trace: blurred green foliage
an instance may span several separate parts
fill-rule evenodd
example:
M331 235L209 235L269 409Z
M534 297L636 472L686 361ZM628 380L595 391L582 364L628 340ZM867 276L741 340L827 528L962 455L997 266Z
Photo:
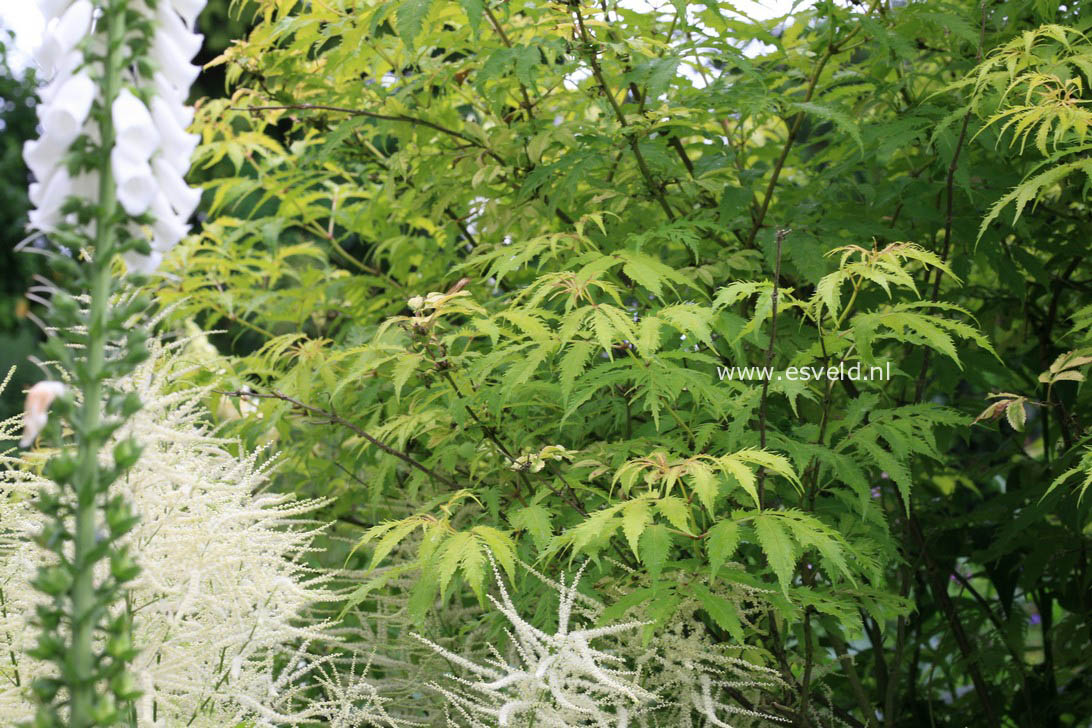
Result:
M0 416L8 416L21 407L21 386L36 379L36 372L26 364L26 357L36 349L36 327L27 316L29 306L25 294L34 274L42 270L39 256L15 252L15 247L26 235L24 228L26 222L28 171L22 159L22 144L35 134L36 120L34 105L35 76L32 69L20 74L11 68L9 50L13 40L10 33L0 33L0 377L14 365L18 365L16 377L5 390L0 401Z

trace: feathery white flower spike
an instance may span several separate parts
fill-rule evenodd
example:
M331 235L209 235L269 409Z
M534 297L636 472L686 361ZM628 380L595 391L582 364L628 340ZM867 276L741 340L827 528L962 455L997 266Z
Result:
M48 420L48 409L56 397L61 396L65 390L65 386L62 382L51 380L44 380L33 385L27 392L24 413L24 432L19 446L24 449L30 447L44 428Z
M383 700L362 694L345 696L360 722L326 722L335 705L331 699L301 708L292 698L298 688L310 691L329 678L320 671L282 668L276 661L285 656L293 666L301 660L292 646L326 640L325 625L306 618L315 605L334 600L325 576L306 567L305 556L315 548L314 512L323 502L297 499L265 490L273 467L265 453L238 451L235 442L215 436L205 407L210 389L192 386L193 363L187 341L165 344L154 338L148 342L152 357L114 385L120 392L136 391L144 405L110 440L103 452L131 434L144 448L138 464L110 486L110 496L124 496L142 518L125 539L139 554L142 573L126 587L133 601L141 606L131 639L142 648L130 667L143 694L135 705L140 728L222 728L241 724L258 727L316 725L343 728L377 725L393 728L401 723L363 720L366 701L381 708ZM11 726L34 720L36 707L26 683L53 675L47 664L28 655L38 642L32 621L42 598L32 587L39 566L49 563L50 554L34 542L47 520L33 505L34 496L48 486L37 468L0 470L0 485L11 497L0 499L0 574L7 610L0 610L0 655L17 663L24 686L0 679L0 725ZM39 382L27 399L44 405L51 391L60 391L61 382Z
M463 678L453 678L458 686L452 689L433 685L463 717L480 716L503 728L514 725L519 717L534 716L535 725L550 728L598 725L626 728L632 715L640 715L658 702L659 696L635 683L636 673L624 669L624 660L612 652L591 647L591 641L637 630L647 623L632 622L587 629L570 629L574 603L578 598L576 587L582 573L583 567L568 585L561 581L557 631L553 634L546 634L529 623L519 614L494 563L494 568L500 599L489 597L497 610L509 620L514 651L522 665L508 665L499 656L491 662L500 670L479 665L419 636L413 635L451 662L462 667L480 679L476 682ZM471 720L470 725L485 725Z

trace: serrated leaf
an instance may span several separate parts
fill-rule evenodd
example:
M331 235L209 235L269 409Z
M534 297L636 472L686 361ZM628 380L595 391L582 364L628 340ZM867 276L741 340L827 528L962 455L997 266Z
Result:
M567 400L571 394L576 381L584 371L592 354L597 350L593 343L585 341L576 341L570 344L560 363L560 376L562 393Z
M531 536L537 548L544 549L553 537L550 512L543 506L538 504L534 504L520 508L509 514L508 519L514 528L527 531Z
M715 578L717 572L727 559L733 555L739 544L741 536L741 529L738 523L730 520L725 520L717 523L708 531L706 538L706 547L711 574L711 578Z
M796 560L796 546L788 532L778 518L766 513L761 513L754 516L753 526L759 544L786 595L794 575Z
M420 34L423 28L424 20L427 16L431 7L432 0L403 0L398 6L396 12L395 29L401 39L411 50L414 46L414 41Z
M369 570L373 569L410 533L421 524L415 519L407 519L403 521L390 524L390 528L384 528L388 523L376 528L386 530L374 548ZM369 538L366 534L365 539Z
M400 399L402 390L408 380L416 373L417 369L423 358L419 353L407 352L398 356L396 363L392 372L391 379L395 389L395 400Z
M486 573L486 558L477 540L471 539L470 544L464 552L460 562L461 570L465 579L481 603L485 603L485 596L484 585Z
M754 502L756 507L762 508L759 498L757 490L757 481L754 472L745 464L734 458L728 457L722 459L720 464L723 470L735 480L750 496Z
M412 587L407 604L407 608L411 619L418 622L422 621L435 602L439 593L439 585L435 570L425 568Z
M797 102L789 105L789 108L793 108L805 113L813 115L825 120L830 121L852 137L859 147L863 154L864 146L857 123L849 115L842 111L829 106L813 102Z
M458 0L466 13L475 38L479 36L481 21L483 15L484 5L484 0Z
M710 515L714 513L716 498L720 489L715 475L708 464L699 460L690 463L688 475L692 486L700 501Z
M692 535L690 523L690 509L687 503L679 497L673 496L666 496L656 502L657 510L676 528L688 534Z
M702 584L696 582L693 586L694 593L703 608L720 628L729 633L733 639L740 643L745 642L745 635L734 605L729 601L714 594Z
M637 499L626 504L622 512L622 528L628 543L635 556L640 558L639 547L639 538L652 519L648 500L642 499Z
M489 549L493 556L505 571L510 580L515 578L515 567L516 557L515 546L510 537L506 534L490 526L481 525L473 528L472 532L481 539Z
M671 535L666 526L659 524L655 524L645 529L640 538L640 555L641 561L648 570L653 579L659 579L664 565L666 563L671 544Z
M460 564L469 550L478 548L474 538L470 531L456 533L445 541L438 565L438 575L441 594L446 595L449 584Z
M1023 398L1009 402L1005 409L1005 415L1010 425L1015 430L1019 432L1023 431L1026 424L1026 411Z

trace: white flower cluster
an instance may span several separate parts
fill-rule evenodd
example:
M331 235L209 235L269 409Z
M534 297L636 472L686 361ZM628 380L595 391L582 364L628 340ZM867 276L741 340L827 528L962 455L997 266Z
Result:
M325 586L328 576L305 567L300 561L310 548L317 529L299 521L316 507L316 502L292 502L285 495L262 493L268 473L254 455L233 454L234 443L215 438L207 429L203 398L207 392L184 383L192 364L177 344L173 355L152 340L153 357L117 386L138 392L145 405L116 437L133 434L145 448L137 465L112 487L123 493L141 519L125 538L143 570L129 588L127 602L134 615L134 642L141 649L131 668L143 693L136 703L137 723L143 728L222 728L242 723L256 726L299 725L299 682L313 684L330 670L315 677L313 661L297 655L284 668L284 656L293 656L293 646L330 639L323 624L306 620L314 605L335 600ZM47 553L32 541L45 517L30 505L35 493L48 486L36 468L0 453L0 655L0 726L32 720L35 710L25 686L53 669L26 654L36 643L37 630L31 625L36 605L46 598L30 585ZM15 439L18 417L0 423L0 439ZM344 690L360 699L369 687L350 677ZM310 713L333 710L329 701L308 707ZM373 713L382 716L382 703L373 697Z
M632 725L631 718L659 702L658 696L636 684L620 656L590 646L593 640L639 629L644 623L634 622L589 629L569 629L580 573L576 575L570 585L561 584L557 631L551 636L521 618L494 566L501 599L490 598L494 605L510 622L513 646L522 665L512 667L495 649L490 666L482 666L418 636L451 662L478 676L478 680L454 678L459 687L452 689L434 685L461 719L472 728L485 728L533 725L539 728L572 728L596 726L623 728Z
M158 267L164 255L188 233L187 221L200 201L200 191L189 187L184 179L199 137L186 132L194 113L184 102L200 69L189 62L201 47L202 37L190 30L206 0L161 0L150 4L139 0L127 3L127 10L140 12L150 24L134 24L133 35L154 27L147 59L129 59L120 77L121 87L109 110L115 139L110 157L117 201L130 217L151 216L150 230L133 223L128 232L150 243L151 254L126 253L129 269L149 274ZM42 90L38 112L42 136L25 144L24 158L37 181L29 187L33 209L28 227L46 233L55 232L62 223L74 224L76 220L64 211L65 202L74 197L95 204L100 200L100 172L88 169L72 172L69 155L82 137L93 146L102 144L103 135L92 109L101 102L104 39L93 32L98 11L93 0L38 0L49 24L35 59L49 82ZM150 78L142 77L137 68L155 68ZM142 45L126 43L126 49Z
M786 686L776 671L757 663L755 648L724 643L711 639L697 613L703 608L697 599L684 597L669 623L649 636L638 621L586 630L569 630L569 624L578 618L589 623L602 623L605 605L575 589L579 576L570 584L558 583L521 561L521 567L561 595L557 634L545 635L520 616L497 573L501 599L492 602L512 625L509 635L521 666L512 666L489 645L491 655L475 662L418 636L437 653L475 678L451 677L453 684L432 686L448 701L448 726L463 728L592 728L753 728L788 722L767 699ZM764 604L764 590L734 583L715 593L738 611L743 628L754 631L749 613L762 607L742 607L746 603ZM816 725L826 725L831 713L820 706L811 711ZM592 639L600 639L598 650L588 646Z

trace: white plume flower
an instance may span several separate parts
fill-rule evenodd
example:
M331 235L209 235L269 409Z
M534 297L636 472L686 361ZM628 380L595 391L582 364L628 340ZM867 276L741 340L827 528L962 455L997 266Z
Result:
M495 607L510 623L509 635L518 665L513 665L496 651L488 666L480 665L419 636L441 655L476 679L454 677L452 686L432 686L447 698L449 706L468 728L523 726L532 724L539 728L579 728L595 726L628 727L634 716L645 712L660 702L657 694L637 684L623 657L614 652L592 647L593 641L640 629L645 623L632 622L595 628L572 629L573 604L579 597L575 587L584 569L577 573L570 585L561 584L557 631L550 635L534 627L519 614L494 564L494 570L501 598L489 597Z
M210 728L239 725L297 724L298 711L293 684L278 662L296 646L328 638L321 623L308 626L303 618L315 604L335 599L325 587L327 576L300 563L319 529L302 521L319 503L263 491L271 467L260 463L259 453L236 454L238 445L211 434L202 402L208 391L185 384L191 363L152 340L153 357L117 385L138 393L145 405L115 437L135 436L145 449L137 465L111 487L125 496L141 520L125 538L143 570L129 586L127 603L134 616L134 641L141 651L131 667L144 694L136 704L141 726L186 726ZM13 725L34 716L34 707L25 688L34 678L50 674L50 667L28 656L38 633L29 623L44 597L30 585L40 563L50 554L31 541L45 520L30 504L37 491L48 486L37 471L9 455L0 455L3 477L0 516L0 653L13 659L19 680L0 680L0 724ZM38 384L28 399L28 436L40 417L36 394L60 391L60 382ZM20 417L0 423L0 438L16 438Z

